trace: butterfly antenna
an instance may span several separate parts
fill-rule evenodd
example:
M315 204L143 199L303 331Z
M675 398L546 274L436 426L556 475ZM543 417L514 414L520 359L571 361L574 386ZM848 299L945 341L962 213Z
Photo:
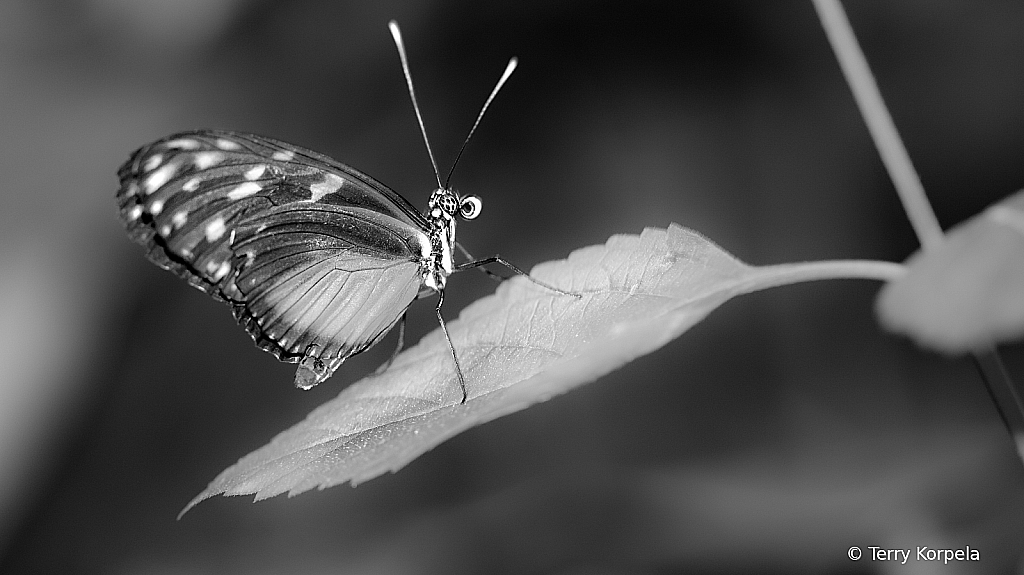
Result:
M517 58L513 57L510 60L503 74L486 100L464 142L463 143L442 187L447 188L455 168L462 154L490 104L517 66L518 62Z
M388 25L399 53L404 75L406 80L407 86L418 122L438 183L439 187L443 187L440 179L438 167L428 140L427 135L414 90L413 84L404 45L398 24L395 20L391 20Z

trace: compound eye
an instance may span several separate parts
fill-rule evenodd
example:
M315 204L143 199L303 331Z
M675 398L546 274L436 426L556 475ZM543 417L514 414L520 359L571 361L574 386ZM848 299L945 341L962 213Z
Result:
M462 198L459 212L462 218L468 220L472 220L479 216L482 210L482 200L476 196L471 195Z
M456 198L452 194L447 194L441 198L439 203L442 210L448 214L454 214L458 205Z

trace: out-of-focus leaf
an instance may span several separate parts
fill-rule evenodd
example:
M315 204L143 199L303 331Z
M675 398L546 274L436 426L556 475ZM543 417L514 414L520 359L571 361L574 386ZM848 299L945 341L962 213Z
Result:
M439 328L402 353L385 373L365 378L342 391L339 396L311 412L308 417L220 474L185 510L213 495L255 494L257 500L286 492L293 495L315 487L324 488L345 482L358 483L401 467L443 441L471 427L524 408L592 380L668 343L734 295L799 281L843 277L890 279L901 271L900 266L881 262L815 262L757 268L744 264L696 232L674 225L666 229L647 229L640 235L614 235L606 244L579 249L563 260L539 264L530 274L538 280L580 294L580 298L559 294L519 277L503 283L495 294L469 305L448 328L466 380L469 400L460 406L461 394L450 353Z
M938 248L915 254L907 262L908 273L901 279L887 285L880 293L877 302L877 311L883 325L889 330L907 335L924 347L952 354L984 350L998 343L1024 336L1024 190L1005 199L949 231L945 240Z

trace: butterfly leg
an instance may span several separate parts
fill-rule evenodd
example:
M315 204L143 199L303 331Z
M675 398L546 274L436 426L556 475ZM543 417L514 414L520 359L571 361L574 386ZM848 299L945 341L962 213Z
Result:
M481 267L493 263L501 264L513 272L524 277L533 283L540 286L560 294L574 297L578 299L582 298L582 294L566 291L536 279L504 259L499 256L493 256L486 258L472 261L455 266L453 271L461 271L467 269Z
M446 340L450 349L455 366L462 394L462 398L459 405L465 404L468 396L465 384L465 380L456 353L454 346L451 340L444 320L441 312L444 296L443 290L440 290L438 303L435 310L437 318L441 327Z
M485 267L481 266L477 266L478 269L492 279L499 283L509 278L493 272ZM469 261L475 261L475 259L460 243L456 242L456 246Z
M398 341L395 349L389 359L373 373L378 374L385 372L391 365L402 350L404 346L404 342L407 314L407 312L404 312L399 321Z

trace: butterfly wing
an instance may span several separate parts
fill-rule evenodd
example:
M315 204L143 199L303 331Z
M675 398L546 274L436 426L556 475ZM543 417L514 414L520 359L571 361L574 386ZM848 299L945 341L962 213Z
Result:
M404 198L370 177L315 152L259 136L222 131L197 131L175 134L137 150L119 170L121 185L117 193L120 215L131 238L146 247L151 261L176 273L201 290L232 305L236 317L259 346L284 361L300 363L295 383L306 388L326 379L347 358L372 346L395 324L422 288L422 259L430 255L429 224Z

